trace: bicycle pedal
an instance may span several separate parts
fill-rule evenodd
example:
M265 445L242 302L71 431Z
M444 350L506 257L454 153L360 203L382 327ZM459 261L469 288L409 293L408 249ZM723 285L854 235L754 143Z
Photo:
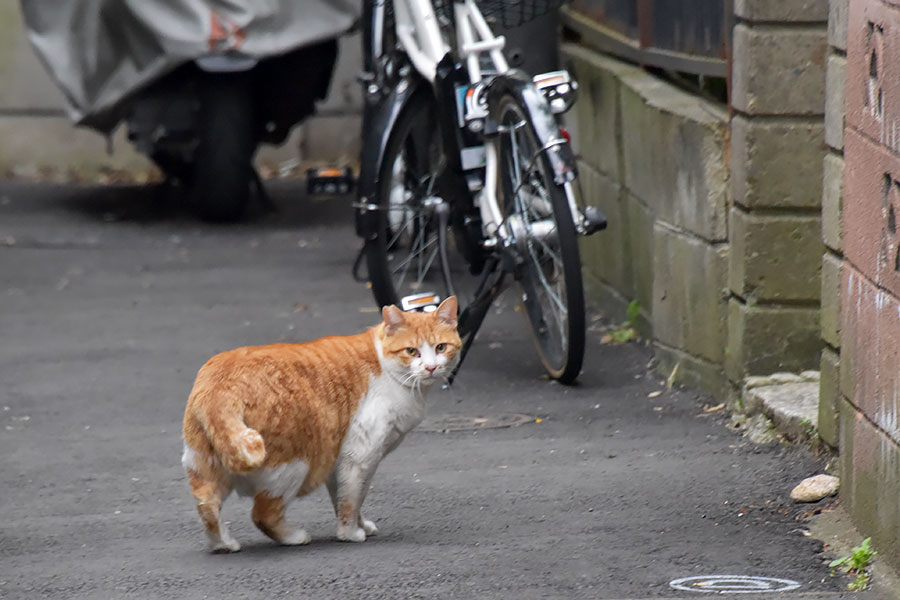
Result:
M607 228L607 224L608 224L606 216L595 206L586 206L583 210L585 235L590 235L596 232Z
M307 170L307 192L311 195L342 195L350 193L355 188L355 178L350 167L345 166L343 167L325 167L315 168Z
M440 303L440 296L432 292L427 292L406 296L401 299L401 308L403 311L434 312Z

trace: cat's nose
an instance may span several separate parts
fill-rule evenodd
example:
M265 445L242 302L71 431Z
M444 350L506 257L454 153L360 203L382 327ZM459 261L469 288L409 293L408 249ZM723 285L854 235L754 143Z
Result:
M437 365L425 365L424 368L430 373L428 374L433 374L433 373L437 367Z

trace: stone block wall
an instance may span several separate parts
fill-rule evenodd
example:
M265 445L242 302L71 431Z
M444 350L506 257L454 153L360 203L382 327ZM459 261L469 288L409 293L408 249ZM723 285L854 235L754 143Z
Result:
M730 242L728 281L730 294L726 370L730 382L737 386L749 375L762 375L778 371L800 371L818 366L820 337L819 318L822 268L821 213L824 145L825 76L828 0L743 0L735 3L736 24L733 37L731 148L730 170L733 205L730 212Z
M580 81L582 96L571 118L587 202L599 205L609 216L609 229L584 242L583 253L590 300L618 316L629 299L637 300L642 308L644 333L652 338L663 373L678 369L678 378L726 398L749 376L815 368L820 364L821 334L823 164L826 132L824 122L829 5L827 0L737 0L733 43L731 108L684 91L640 69L575 44L564 46L565 59Z
M830 199L828 205L833 212L823 233L830 251L825 256L831 272L822 287L840 285L840 296L831 310L841 316L823 319L823 335L830 345L823 357L836 372L837 387L822 385L822 411L839 414L835 428L838 439L842 478L841 497L863 534L871 537L882 555L896 567L900 565L900 409L900 237L896 228L900 205L900 4L886 0L849 0L849 10L838 3L837 7L847 18L835 21L834 31L846 30L846 56L841 64L839 49L832 54L846 79L845 96L846 120L841 132L837 118L832 119L830 140L843 144L843 201ZM837 170L840 158L834 151L828 169ZM826 181L826 189L840 190L840 183Z
M135 152L125 137L124 127L118 128L113 139L114 153L108 155L106 139L91 130L74 127L66 115L63 97L51 80L30 47L23 26L18 2L0 2L0 94L0 177L9 177L92 180L105 170L122 170L134 174L147 172L151 167L149 160ZM343 39L337 68L328 99L320 107L320 115L297 127L287 142L279 148L264 145L258 154L259 162L272 165L286 160L300 158L313 161L356 161L359 145L362 100L356 77L360 67L360 42L357 34Z
M824 344L820 364L820 395L818 425L820 438L830 447L837 449L840 441L840 386L839 382L841 337L841 275L843 263L843 239L842 222L844 154L845 86L845 74L847 63L847 27L849 0L829 0L828 39L829 48L826 65L825 140L827 151L823 164L822 208L822 234L825 251L822 258L822 308L821 331Z

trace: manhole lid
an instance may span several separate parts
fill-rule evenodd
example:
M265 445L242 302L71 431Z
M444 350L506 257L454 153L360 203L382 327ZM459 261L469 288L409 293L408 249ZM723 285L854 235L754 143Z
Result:
M534 422L535 418L527 415L514 413L507 413L503 414L483 415L441 415L427 416L418 427L416 431L441 433L455 431L471 431L502 428L516 427L525 423Z
M800 583L787 579L739 575L706 575L687 577L673 580L669 584L671 588L687 591L724 594L745 593L784 592L794 590L800 587Z

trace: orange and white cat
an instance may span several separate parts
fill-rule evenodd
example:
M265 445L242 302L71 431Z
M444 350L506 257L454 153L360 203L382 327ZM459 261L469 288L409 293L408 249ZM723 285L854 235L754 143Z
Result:
M285 546L309 543L308 532L285 522L285 508L294 498L304 496L325 482L337 516L337 538L358 543L377 532L375 524L361 516L360 509L378 464L424 417L426 392L433 383L446 380L456 364L461 343L457 330L457 300L450 296L433 313L404 313L392 305L382 308L383 322L358 335L326 337L312 342L239 348L213 356L199 371L185 411L183 463L213 552L237 552L241 546L232 538L220 516L221 504L232 490L254 498L252 520L262 532Z

